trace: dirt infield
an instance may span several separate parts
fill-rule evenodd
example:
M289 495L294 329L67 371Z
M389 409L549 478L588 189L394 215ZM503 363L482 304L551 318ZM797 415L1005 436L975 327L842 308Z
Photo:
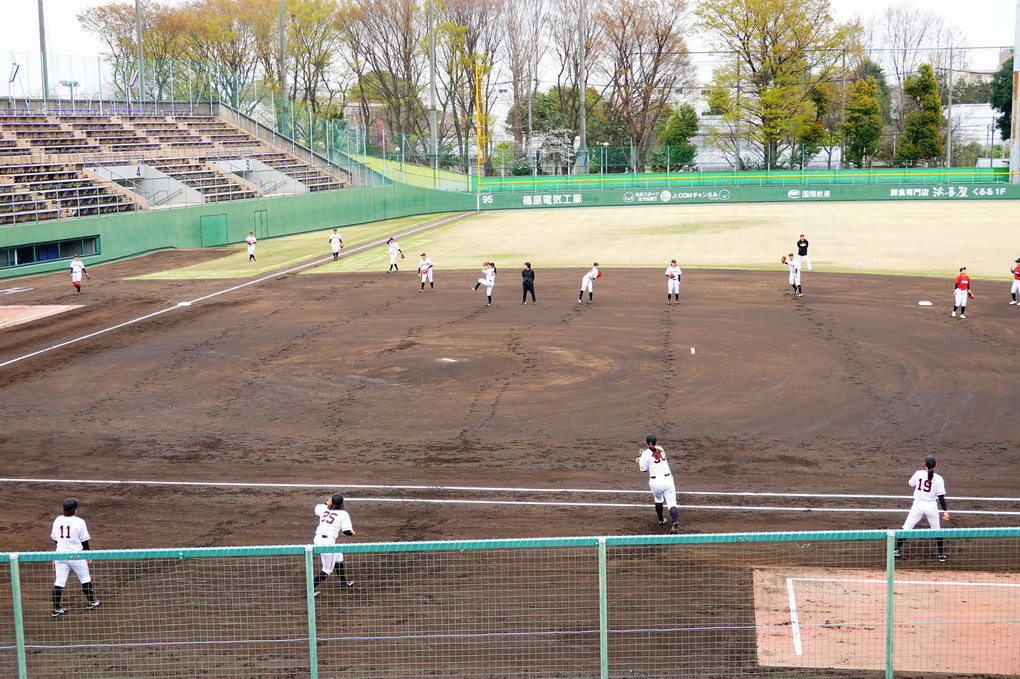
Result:
M224 288L224 281L127 281L138 273L176 267L219 254L174 252L97 268L84 296L69 292L65 275L38 277L11 304L82 303L82 307L0 332L0 362L170 307L168 313L0 369L5 475L11 478L274 481L336 485L366 483L549 488L648 489L632 460L646 431L654 431L671 454L683 503L700 504L684 490L907 494L906 481L925 454L936 453L951 496L1014 496L1020 431L1015 392L1020 374L1020 309L990 294L972 305L965 320L950 317L946 306L918 307L917 300L945 297L946 280L817 273L805 275L805 297L791 298L784 272L697 271L685 276L681 306L667 306L660 271L608 269L595 290L595 305L577 305L580 270L538 270L538 306L521 306L516 271L504 266L491 309L470 288L476 272L438 271L435 293L420 293L414 272L285 276L180 309L176 304ZM296 490L7 485L0 499L4 549L50 549L46 527L64 495L78 494L101 548L302 543L312 528L308 512L320 493ZM360 539L371 541L654 533L650 497L633 499L648 510L517 506L356 504L352 505ZM685 510L685 532L897 527L910 504L907 499L883 503L903 514L770 512L765 526L758 511ZM1017 517L955 515L951 526L1017 525ZM139 535L132 522L139 510L149 513L152 529ZM843 508L882 505L847 497L830 505ZM957 500L952 509L992 507Z

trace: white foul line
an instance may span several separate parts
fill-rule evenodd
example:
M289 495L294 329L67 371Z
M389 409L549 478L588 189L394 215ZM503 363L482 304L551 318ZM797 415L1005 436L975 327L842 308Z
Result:
M0 477L0 483L128 485L222 487L266 488L335 489L337 484L201 481L62 479ZM563 494L578 493L647 495L647 490L595 489L561 489L533 488L374 484L341 484L344 489L381 490L404 490L495 492L502 493L552 493ZM356 502L493 505L636 508L646 508L646 504L593 502L589 503L561 501L442 499L393 497L348 497ZM704 505L689 504L678 506L683 509L749 511L827 512L836 513L887 513L902 514L905 510L901 508L870 508L852 507L838 508L747 505ZM1009 516L1020 516L1020 511L964 510L954 509L954 514ZM824 498L868 498L873 496L824 495L820 494L811 497ZM724 493L692 491L680 491L678 493L720 495ZM893 496L900 501L908 498Z
M220 295L232 292L313 266L332 261L332 257L327 257L234 286L188 301L178 303L170 307L91 333L44 348L1 363L0 368L73 344L149 319L167 312L189 307L193 304ZM400 234L402 236L415 234L420 231L436 228L463 217L463 212L447 219L425 225ZM383 244L386 241L381 241L363 244L351 249L351 253L356 252Z
M795 655L799 656L803 654L802 643L800 631L799 620L796 607L796 603L793 584L794 578L787 578L787 587L788 593L792 633L795 652Z

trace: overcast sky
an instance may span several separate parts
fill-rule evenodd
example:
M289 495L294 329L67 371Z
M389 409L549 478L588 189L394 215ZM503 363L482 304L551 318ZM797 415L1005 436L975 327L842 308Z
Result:
M1017 0L973 0L967 4L955 0L918 0L914 2L897 2L893 0L830 0L837 19L846 20L858 15L867 20L891 4L913 5L940 13L957 25L967 38L966 45L985 47L1010 46L1014 45ZM105 51L104 45L81 29L76 17L84 9L106 3L110 0L44 0L48 54L95 56ZM10 52L24 52L37 53L39 49L38 4L35 0L0 0L4 8L0 25L0 59L7 62ZM976 68L994 68L995 64L973 63Z

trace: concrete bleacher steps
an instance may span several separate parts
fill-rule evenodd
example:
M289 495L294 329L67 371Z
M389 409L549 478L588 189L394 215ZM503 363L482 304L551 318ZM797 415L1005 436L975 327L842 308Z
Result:
M346 187L346 182L283 151L216 116L112 111L105 115L90 112L47 115L35 113L0 113L0 223L102 214L160 207L339 189Z

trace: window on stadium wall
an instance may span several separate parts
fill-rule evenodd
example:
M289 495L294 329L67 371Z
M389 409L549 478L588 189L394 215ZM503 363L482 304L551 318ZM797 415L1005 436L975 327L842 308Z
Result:
M0 249L0 268L8 268L63 259L71 259L76 254L82 256L99 254L98 236L20 246L15 248Z

